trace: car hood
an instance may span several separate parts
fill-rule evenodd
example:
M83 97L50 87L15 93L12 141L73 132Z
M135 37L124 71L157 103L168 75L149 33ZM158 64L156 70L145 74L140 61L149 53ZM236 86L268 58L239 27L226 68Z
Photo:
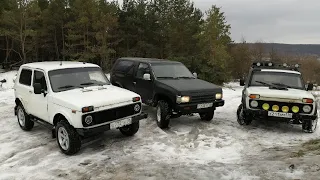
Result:
M209 92L222 92L222 88L216 85L200 79L166 79L164 80L159 80L159 82L176 90L176 91L183 92L197 92L199 91L204 92L208 91Z
M269 89L269 87L248 87L247 90L248 95L251 94L256 94L260 95L260 98L263 99L263 98L268 99L275 99L273 100L286 99L294 100L297 102L302 102L303 97L304 98L307 98L314 99L314 97L310 92L303 90L288 88L288 90L281 90L273 89Z
M126 104L132 102L133 97L140 97L139 95L131 91L110 85L105 86L105 88L97 87L90 87L83 89L74 89L66 91L56 93L53 99L54 103L59 104L57 105L63 106L74 109L80 111L83 107L90 106L94 106L94 109L97 110L100 108L107 106L111 106L119 104Z

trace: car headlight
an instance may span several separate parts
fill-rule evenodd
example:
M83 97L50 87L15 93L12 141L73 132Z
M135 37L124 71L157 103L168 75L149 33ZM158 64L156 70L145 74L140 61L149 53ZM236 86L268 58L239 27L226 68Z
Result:
M250 103L251 107L255 107L254 108L258 107L258 102L256 101L251 101Z
M312 108L311 110L311 106L307 105L305 105L303 106L303 110L306 114L307 113L311 112Z
M141 108L142 107L138 104L137 103L134 107L134 111L137 112L139 112Z
M85 117L85 122L88 126L89 125L93 122L93 117L90 115L89 115Z
M215 95L215 99L222 99L223 96L222 93L218 93Z
M185 103L190 102L190 97L188 96L177 96L176 102L179 103Z

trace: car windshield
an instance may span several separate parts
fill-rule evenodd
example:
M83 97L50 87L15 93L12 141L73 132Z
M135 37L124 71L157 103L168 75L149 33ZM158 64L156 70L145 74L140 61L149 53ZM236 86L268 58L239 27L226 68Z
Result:
M251 80L249 84L249 86L271 86L278 87L287 88L304 89L304 87L301 76L300 74L290 73L280 72L260 71L256 71L254 72L253 72Z
M84 68L72 68L49 71L49 77L51 85L53 91L56 92L64 91L76 88L81 88L90 86L94 86L109 85L110 83L107 78L103 73L101 69L97 67L88 67Z
M173 64L153 64L151 65L154 73L157 78L194 78L193 74L189 71L189 69L182 64L175 64L171 63Z

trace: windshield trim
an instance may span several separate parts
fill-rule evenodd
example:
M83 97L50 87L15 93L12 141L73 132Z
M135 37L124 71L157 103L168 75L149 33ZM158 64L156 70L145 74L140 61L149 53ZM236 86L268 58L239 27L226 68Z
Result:
M252 81L253 75L257 72L262 72L266 73L266 72L278 74L280 73L285 74L290 74L298 76L301 81L301 86L303 87L298 87L292 86L287 88L290 89L294 89L305 90L305 83L304 83L302 75L299 73L291 73L279 71L252 71L250 77L248 84L248 87L269 87L261 84L262 85L252 85Z
M61 92L68 91L80 88L95 86L101 86L96 84L95 84L87 86L82 87L78 87L68 88L60 90L54 91L52 84L50 73L54 72L55 71L65 70L76 69L86 69L84 68L92 69L96 69L96 70L101 72L103 76L103 77L106 81L106 84L104 85L110 85L111 83L105 74L100 67L72 67L72 68L56 69L48 71L48 76L50 83L50 88L53 93L57 93Z

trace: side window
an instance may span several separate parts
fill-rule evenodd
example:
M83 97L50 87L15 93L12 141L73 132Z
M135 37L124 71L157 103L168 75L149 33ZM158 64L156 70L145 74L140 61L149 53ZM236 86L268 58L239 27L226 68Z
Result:
M33 84L38 83L40 83L42 88L42 89L47 90L47 85L45 77L43 72L39 71L36 71L35 69L34 73Z
M136 78L138 78L143 79L143 75L146 73L150 73L150 70L148 65L144 63L140 63L136 74Z
M133 68L134 62L132 61L128 61L122 60L118 62L114 70L114 71L126 74L133 74Z
M27 69L22 69L22 70L20 74L19 83L24 85L31 86L32 72L31 70Z

